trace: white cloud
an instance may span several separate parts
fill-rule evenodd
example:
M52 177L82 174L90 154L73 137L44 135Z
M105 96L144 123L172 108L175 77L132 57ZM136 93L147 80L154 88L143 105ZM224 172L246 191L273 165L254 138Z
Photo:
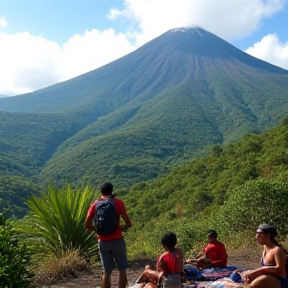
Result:
M263 20L270 17L274 14L282 9L285 5L286 0L227 0L219 0L215 1L207 0L141 0L125 0L125 9L121 11L113 9L110 14L110 18L114 19L120 16L130 18L132 18L139 23L140 30L137 38L139 46L172 28L191 26L199 26L215 34L224 39L228 40L246 37L255 31L260 27Z
M259 58L277 66L279 66L283 68L288 69L288 40L286 43L282 43L276 34L269 34L261 39L261 41L256 43L251 47L248 48L245 52L255 57Z
M55 83L61 76L56 72L59 67L58 60L60 57L61 49L57 43L45 39L41 37L35 37L26 32L9 35L5 33L0 33L0 77L1 81L0 88L0 94L9 95L24 93L32 91Z
M0 33L0 77L1 81L0 86L0 94L8 95L15 95L30 92L57 83L95 69L128 53L135 49L129 42L124 34L117 34L111 29L100 32L94 28L94 30L85 32L84 35L75 35L66 42L62 47L55 42L46 40L42 37L36 37L26 32L14 34Z
M170 29L176 27L199 26L227 40L246 37L261 27L262 21L272 16L283 8L287 0L193 0L125 0L123 10L111 9L107 17L112 20L120 17L129 25L129 30L122 33L116 33L112 28L101 31L95 29L88 31L81 35L77 34L70 38L62 46L55 42L47 40L43 37L36 37L27 32L8 34L0 31L0 94L9 95L21 94L39 89L84 73L97 68L126 54ZM260 58L262 57L267 61L283 67L287 67L287 43L283 45L275 35L274 41L270 36L268 43L263 40L250 48L249 52ZM0 17L0 29L8 27L8 23L4 17ZM264 53L263 49L274 53Z
M91 31L87 31L82 35L75 35L71 38L63 46L61 64L61 74L64 75L64 79L68 79L72 77L76 76L97 68L115 60L134 50L137 48L130 44L130 43L126 36L122 33L116 34L112 28L101 32L95 29Z
M6 28L8 26L8 22L6 21L5 17L0 17L0 28Z

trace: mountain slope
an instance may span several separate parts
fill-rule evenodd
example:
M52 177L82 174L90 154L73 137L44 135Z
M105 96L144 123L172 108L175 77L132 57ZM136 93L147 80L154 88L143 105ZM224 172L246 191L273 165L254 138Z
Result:
M174 29L167 32L131 53L121 58L95 70L72 79L28 94L0 99L0 106L2 111L17 112L51 112L67 110L75 110L99 107L104 103L110 103L113 107L118 107L144 94L149 98L170 87L176 86L187 78L204 77L213 69L230 70L232 66L239 65L246 69L253 68L279 75L288 75L287 71L246 54L220 38L200 28L190 29Z
M173 29L156 38L132 53L100 68L65 82L31 93L10 98L0 99L0 109L5 111L40 112L68 112L78 117L89 118L88 126L73 135L60 146L41 172L41 182L73 182L86 181L97 183L107 179L113 179L119 186L126 187L137 182L154 178L166 171L171 165L203 154L203 150L212 144L234 141L246 133L257 133L264 131L277 124L288 110L288 71L255 58L243 52L216 36L200 28Z
M175 167L170 173L154 181L138 183L121 195L121 191L116 191L125 201L129 215L135 224L132 229L133 237L128 241L132 250L139 251L143 247L141 239L145 239L146 243L157 243L158 236L169 230L175 231L181 240L181 245L187 252L197 243L202 242L208 230L212 227L218 231L222 240L225 236L228 243L241 246L249 239L244 231L250 233L253 240L253 232L258 223L272 221L286 236L288 227L287 222L287 207L283 207L288 201L287 171L288 165L288 117L286 117L281 124L264 133L257 135L246 135L236 142L221 146L213 146L208 156L191 161L183 165ZM150 246L147 246L145 252L149 252Z
M1 175L13 175L30 177L35 178L44 164L52 157L58 147L65 141L89 124L87 120L68 113L16 113L0 112L0 152L1 150L0 167Z

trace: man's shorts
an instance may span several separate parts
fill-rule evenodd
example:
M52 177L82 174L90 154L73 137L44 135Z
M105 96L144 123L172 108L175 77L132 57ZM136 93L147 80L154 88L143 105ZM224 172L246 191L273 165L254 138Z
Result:
M128 268L128 264L126 250L126 244L123 237L119 239L108 241L99 241L99 249L102 265L105 273L111 273L114 268L116 268L119 270L124 270Z

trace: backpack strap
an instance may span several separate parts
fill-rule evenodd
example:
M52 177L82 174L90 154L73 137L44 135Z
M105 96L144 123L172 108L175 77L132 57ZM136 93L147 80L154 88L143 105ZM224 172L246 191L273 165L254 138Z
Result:
M99 197L95 202L95 208L97 208L97 204L100 202L110 201L113 202L114 205L114 199L116 198L112 197L108 198L103 198Z

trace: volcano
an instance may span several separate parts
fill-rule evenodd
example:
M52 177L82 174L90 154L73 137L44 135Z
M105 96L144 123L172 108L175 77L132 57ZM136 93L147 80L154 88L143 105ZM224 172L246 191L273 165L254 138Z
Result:
M0 110L12 113L19 112L31 115L35 113L46 115L69 115L69 119L74 118L82 123L73 133L69 133L59 141L59 133L49 139L49 145L55 146L55 151L45 158L45 163L40 167L39 180L46 182L60 181L69 182L90 181L98 183L104 179L112 179L124 187L157 177L167 171L171 166L205 154L210 145L227 143L236 140L246 133L260 133L279 123L288 111L288 71L251 56L211 33L200 28L179 28L170 30L131 53L100 68L67 81L30 93L8 98L0 99Z

